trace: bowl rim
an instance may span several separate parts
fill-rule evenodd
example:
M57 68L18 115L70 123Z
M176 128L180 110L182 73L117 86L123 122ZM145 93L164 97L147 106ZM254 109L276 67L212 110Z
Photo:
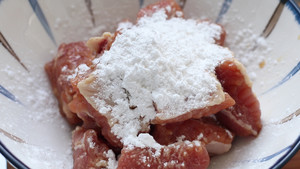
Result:
M6 159L6 160L10 162L10 164L12 164L15 168L20 169L28 169L30 168L23 163L23 162L7 149L7 147L3 144L1 140L0 141L0 152Z
M269 168L271 169L279 169L283 167L286 163L292 159L300 149L300 134L298 137L293 144L292 144L290 149L280 158L275 162L276 163Z

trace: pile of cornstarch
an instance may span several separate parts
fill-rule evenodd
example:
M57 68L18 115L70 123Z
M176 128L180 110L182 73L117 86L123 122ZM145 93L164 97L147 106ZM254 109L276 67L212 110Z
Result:
M116 38L110 49L104 52L102 56L93 61L97 66L93 74L96 80L90 85L98 91L92 97L98 111L103 114L110 113L117 122L112 128L112 132L126 145L134 144L139 145L143 143L135 141L142 125L149 124L149 122L155 118L157 110L172 116L178 116L195 109L203 108L208 106L217 99L215 94L220 84L214 75L214 69L223 59L233 57L231 51L214 43L220 37L222 30L221 26L207 22L201 22L194 20L188 20L180 18L167 19L166 13L162 10L155 13L150 17L144 17L140 19L136 25L129 25L120 29L121 33ZM113 103L109 102L110 99Z

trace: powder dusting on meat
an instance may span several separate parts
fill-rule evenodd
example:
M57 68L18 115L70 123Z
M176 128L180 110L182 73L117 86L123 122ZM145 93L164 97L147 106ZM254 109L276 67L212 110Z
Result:
M135 26L123 26L121 30L121 34L117 36L109 51L105 51L102 56L92 61L97 65L96 69L92 74L96 80L90 85L98 91L92 98L96 104L96 109L103 114L110 113L116 122L112 127L112 131L125 145L135 144L136 138L142 126L147 125L155 118L157 109L170 116L178 116L192 110L209 106L216 96L214 94L217 90L217 86L220 85L214 75L214 69L223 58L233 57L231 52L226 48L216 45L215 40L221 35L221 26L207 22L198 22L195 20L187 20L180 18L174 18L167 20L164 11L158 11L151 17L142 17Z
M73 73L72 71L72 74L68 76L67 77L68 80L74 79L76 76L81 75L82 75L90 69L86 64L80 64L74 71ZM66 71L67 67L64 66L62 69L62 71Z
M132 147L130 148L138 147L142 148L149 147L157 149L161 149L163 147L158 143L157 143L151 135L147 133L142 133L137 136L139 137L129 136L124 139L124 143L125 145L134 146Z
M106 155L106 156L108 159L108 164L107 168L110 169L116 169L118 165L118 163L115 157L115 153L111 150L108 150L105 155Z

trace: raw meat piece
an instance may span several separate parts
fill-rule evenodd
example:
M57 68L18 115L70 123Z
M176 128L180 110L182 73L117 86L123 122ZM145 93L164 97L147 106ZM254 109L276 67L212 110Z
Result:
M216 69L216 74L222 85L225 91L235 100L236 104L224 110L220 111L217 115L218 120L229 129L235 133L240 136L246 136L250 135L257 136L262 127L260 117L261 113L259 103L255 95L252 91L252 85L246 73L246 71L242 64L233 58L223 61Z
M81 123L81 121L74 112L69 109L68 104L72 101L73 97L77 92L69 77L71 77L77 67L82 64L91 65L91 62L94 57L91 52L83 42L75 42L68 44L61 44L58 50L58 53L55 59L45 65L45 69L48 76L50 80L53 92L58 100L61 114L67 119L69 123L73 124L77 124Z
M143 8L139 11L137 15L137 19L138 19L145 16L150 16L157 11L161 9L164 9L168 17L168 18L177 17L183 17L183 12L179 5L177 4L175 0L162 0L150 5L146 6L148 7Z
M165 124L166 125L154 125L151 133L157 142L163 145L168 145L176 142L181 140L190 140L188 141L198 140L204 143L208 152L212 155L215 154L221 154L227 152L231 148L231 144L234 138L234 134L218 124L218 121L211 117L204 117L200 119L192 119L181 122Z
M109 160L115 160L114 153L109 148L101 139L97 137L97 135L95 131L91 129L87 130L83 128L79 127L78 127L73 131L72 135L72 139L73 157L74 163L73 167L74 169L101 168L105 168L108 166Z
M183 115L174 117L175 118L168 116L170 117L164 117L162 113L161 116L159 110L158 111L158 115L152 123L153 124L162 124L178 122L193 118L198 119L204 116L208 116L216 113L223 109L227 108L235 104L235 101L226 93L224 93L224 100L221 103L212 105L213 106L208 106L204 108L198 109L192 110L194 111L187 112L184 114ZM221 93L223 93L220 89L218 92Z
M126 147L122 149L121 155L118 162L118 169L147 169L151 168L160 169L204 169L208 167L210 159L208 154L204 146L205 145L198 141L190 142L185 140L184 142L180 142L166 146L164 146L159 150L152 148L147 147L143 148L136 147L132 148L128 148Z

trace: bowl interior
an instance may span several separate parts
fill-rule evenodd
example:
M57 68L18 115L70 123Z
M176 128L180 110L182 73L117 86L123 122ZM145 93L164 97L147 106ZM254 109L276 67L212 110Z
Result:
M116 27L118 22L128 19L134 22L136 14L139 8L154 1L131 0L117 1L104 0L98 1L66 0L41 1L31 0L27 1L7 0L0 0L0 42L0 54L1 58L0 67L0 138L2 147L1 151L7 156L8 150L18 159L30 168L72 168L71 133L71 128L60 115L57 106L57 102L53 95L43 68L44 64L52 59L60 43L85 40L92 36L96 36L105 31L113 31ZM209 1L187 0L184 9L186 18L192 18L209 19L224 26L228 34L226 45L234 52L237 59L244 63L253 82L253 89L261 104L263 128L258 138L239 138L235 140L232 150L224 155L213 157L210 168L253 168L261 167L268 168L275 165L279 162L284 163L289 159L284 157L288 151L291 155L299 148L297 139L299 135L300 121L300 103L297 99L300 95L299 85L300 81L300 76L298 72L300 68L299 50L300 42L300 15L297 1L254 0L250 1L213 0ZM3 145L8 149L3 150ZM15 157L11 157L12 162Z

